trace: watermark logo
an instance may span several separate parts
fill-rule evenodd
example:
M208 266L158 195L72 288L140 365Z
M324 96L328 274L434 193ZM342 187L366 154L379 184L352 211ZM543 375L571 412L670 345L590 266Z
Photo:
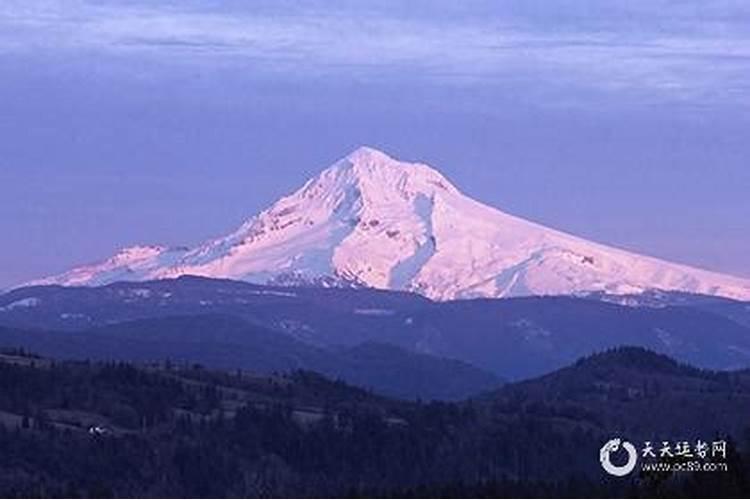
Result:
M604 444L600 450L600 460L602 467L608 474L619 477L625 476L631 473L636 466L638 458L638 453L634 445L627 441L615 438ZM615 465L612 461L612 455L619 451L621 447L626 452L628 456L627 462L622 465Z
M653 472L719 472L728 470L727 457L727 442L723 440L717 440L710 443L699 439L695 442L683 441L672 442L663 440L660 445L650 441L644 441L640 454L631 442L619 438L615 438L606 442L600 449L600 463L605 472L613 476L622 477L632 473L640 460L641 464L641 471L646 473ZM627 460L623 463L623 451L627 456Z

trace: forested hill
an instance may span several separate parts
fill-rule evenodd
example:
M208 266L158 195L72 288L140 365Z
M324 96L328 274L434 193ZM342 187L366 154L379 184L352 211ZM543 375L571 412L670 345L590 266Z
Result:
M619 496L693 494L747 496L747 460L736 453L734 443L743 444L740 431L731 434L729 473L607 479L599 467L597 450L612 432L609 408L614 402L627 411L646 406L650 398L702 398L728 415L735 411L732 430L747 422L743 404L749 390L745 373L713 374L681 366L642 350L625 349L589 358L544 380L548 393L535 386L540 380L513 385L479 399L460 403L411 402L389 399L306 371L274 376L208 371L198 366L144 365L52 361L16 351L3 354L0 360L0 497L113 497L402 496L564 496ZM624 433L646 429L653 414L633 412L633 419L617 424ZM643 387L660 383L661 392L622 391L630 369L643 375L635 383ZM695 413L690 425L708 432L704 416ZM568 403L562 404L555 394L562 394Z

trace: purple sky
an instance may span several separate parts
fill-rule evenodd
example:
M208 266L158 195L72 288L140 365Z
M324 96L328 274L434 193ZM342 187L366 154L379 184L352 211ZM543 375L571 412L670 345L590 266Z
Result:
M0 288L108 256L117 248L137 243L192 244L228 231L360 144L375 146L399 158L429 162L467 193L502 210L598 241L719 271L750 277L750 29L750 5L743 1L637 1L617 3L585 0L481 2L302 2L181 1L175 2L4 0L0 5L0 235Z

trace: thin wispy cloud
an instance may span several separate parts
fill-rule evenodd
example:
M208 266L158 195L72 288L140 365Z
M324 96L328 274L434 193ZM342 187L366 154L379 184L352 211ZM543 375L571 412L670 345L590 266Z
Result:
M231 3L221 8L216 2L156 3L10 0L0 4L0 52L6 55L63 54L97 54L141 57L176 65L251 65L255 74L283 75L289 78L316 76L335 78L420 79L445 84L490 84L505 81L527 80L540 86L589 88L597 91L641 93L655 99L683 99L697 102L727 99L750 104L750 33L741 29L743 16L726 16L738 3L721 1L696 10L690 2L670 3L668 10L659 2L629 2L627 13L590 10L575 11L567 1L549 2L551 13L545 17L532 10L489 8L486 16L460 16L437 9L417 15L395 9L316 5L295 9L295 4L264 5L258 9ZM634 29L633 19L645 23Z

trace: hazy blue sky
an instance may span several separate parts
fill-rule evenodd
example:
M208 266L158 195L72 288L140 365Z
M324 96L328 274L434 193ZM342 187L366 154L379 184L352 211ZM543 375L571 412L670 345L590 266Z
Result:
M588 1L584 0L313 2L188 0L166 1L1 0L0 5L0 236L0 288L110 255L116 248L137 243L192 244L227 232L272 201L300 186L307 178L362 143L378 147L400 158L426 161L439 169L467 194L512 213L595 240L716 270L750 277L750 2L739 0L670 0Z

